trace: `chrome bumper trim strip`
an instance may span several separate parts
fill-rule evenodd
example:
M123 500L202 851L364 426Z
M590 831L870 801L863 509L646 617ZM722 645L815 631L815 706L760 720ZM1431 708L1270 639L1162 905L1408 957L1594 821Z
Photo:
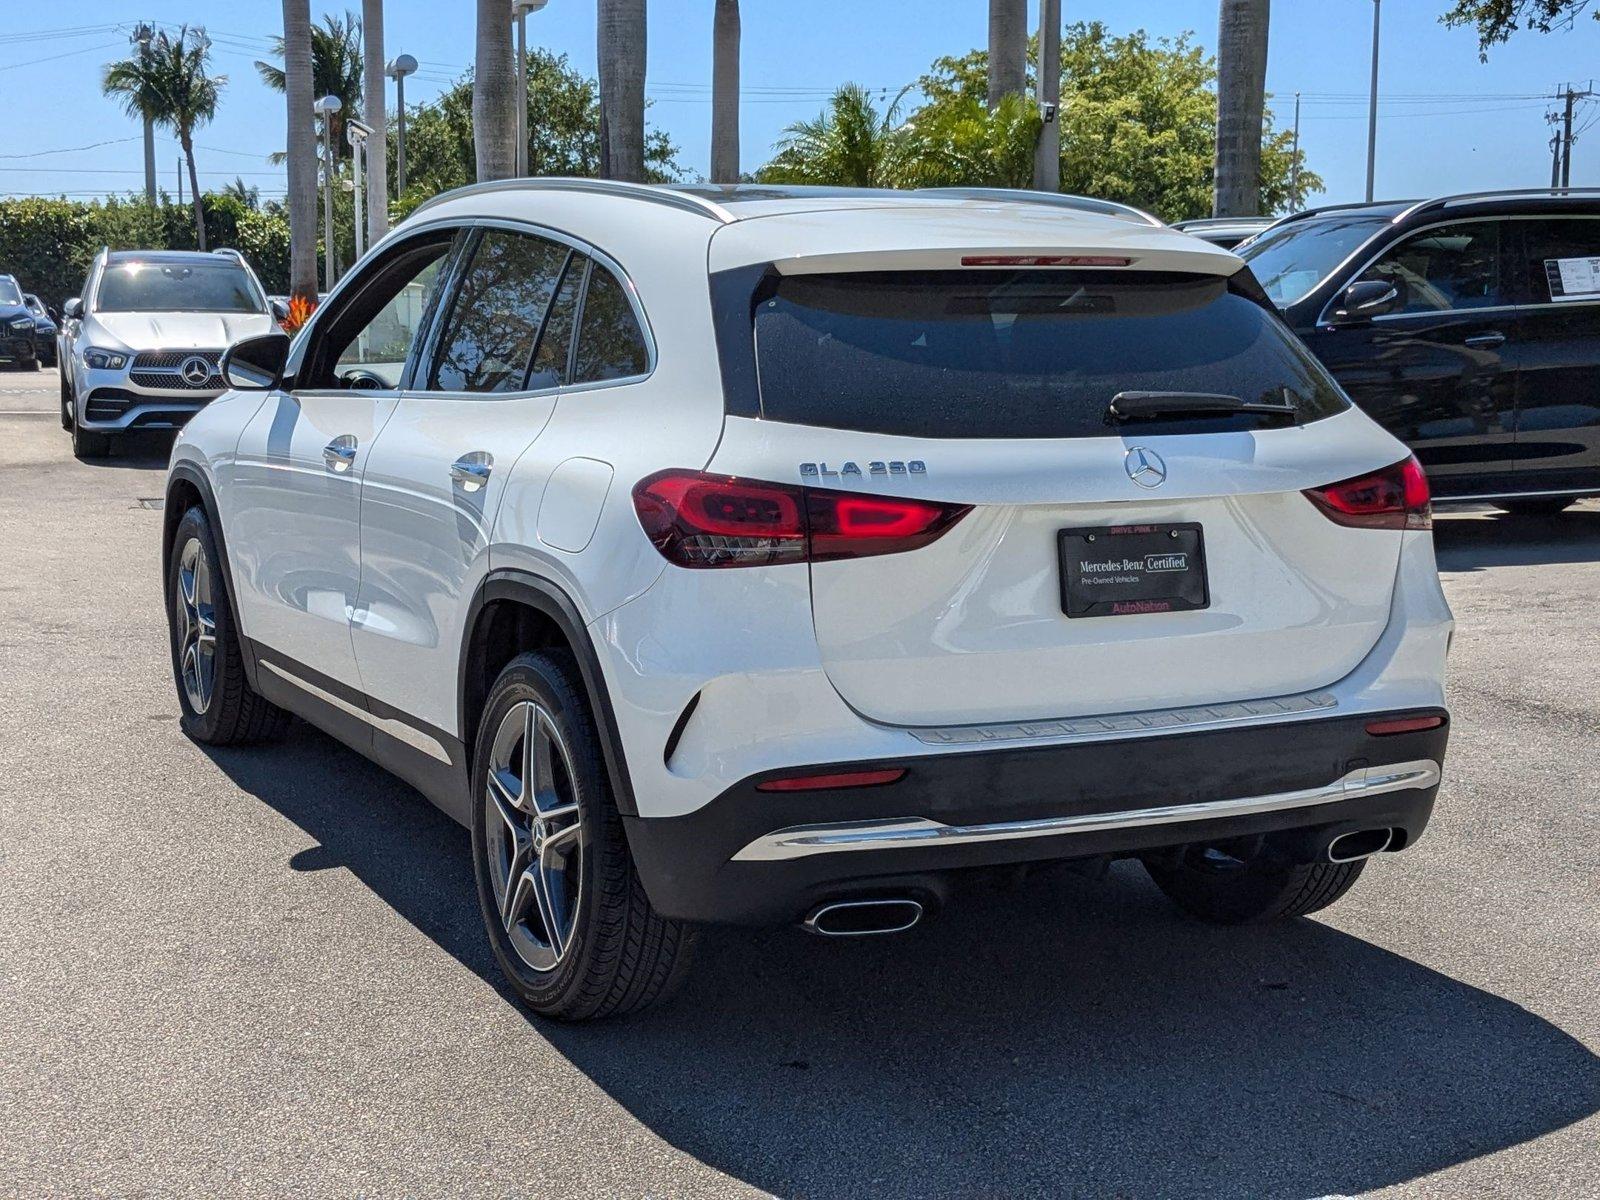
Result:
M1360 768L1327 785L1266 795L1139 809L952 827L926 818L912 817L787 828L758 837L733 856L733 861L779 861L820 854L939 845L944 846L1068 835L1275 812L1437 785L1441 776L1439 763L1431 760L1418 760Z

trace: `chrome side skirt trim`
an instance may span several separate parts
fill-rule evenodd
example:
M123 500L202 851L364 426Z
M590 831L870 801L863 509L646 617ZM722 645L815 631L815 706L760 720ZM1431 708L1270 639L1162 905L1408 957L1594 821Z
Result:
M357 718L377 729L450 766L453 762L446 749L439 741L401 721L380 717L294 674L271 660L263 658L258 664L311 695L349 715Z
M912 817L787 828L758 837L733 856L733 861L780 861L820 854L913 847L946 846L1069 835L1275 812L1436 785L1441 778L1440 765L1429 759L1357 769L1328 785L1266 795L1119 811L951 827L926 818Z
M907 730L920 741L931 745L961 745L1024 740L1051 740L1104 738L1107 734L1157 732L1179 729L1199 729L1239 722L1325 711L1338 707L1334 694L1319 691L1274 698L1107 715L1019 722L1003 724L942 727L914 727Z
M1461 503L1490 502L1504 500L1530 499L1571 496L1580 498L1600 494L1600 484L1592 487L1582 488L1512 492L1500 492L1458 496L1449 496L1435 497L1433 502L1436 508Z

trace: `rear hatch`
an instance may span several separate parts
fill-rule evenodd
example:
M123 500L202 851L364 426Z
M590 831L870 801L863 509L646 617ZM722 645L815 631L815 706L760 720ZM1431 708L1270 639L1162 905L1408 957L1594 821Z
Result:
M827 677L852 708L879 722L914 726L1014 722L1231 702L1299 693L1334 683L1358 664L1386 628L1407 513L1394 511L1404 448L1355 410L1271 311L1246 272L1230 280L1212 255L1196 255L1197 271L1021 266L986 252L981 266L883 270L807 270L792 261L764 271L751 287L750 307L718 328L726 380L738 380L744 355L753 360L760 412L730 416L709 473L802 484L807 490L936 502L947 507L948 529L911 549L817 554L809 566L815 631ZM1314 499L1308 492L1386 469L1390 472ZM1263 411L1229 412L1230 398Z

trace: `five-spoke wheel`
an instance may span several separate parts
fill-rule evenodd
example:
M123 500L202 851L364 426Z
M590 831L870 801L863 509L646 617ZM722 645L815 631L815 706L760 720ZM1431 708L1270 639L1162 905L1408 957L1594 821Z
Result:
M217 640L211 563L199 539L191 538L181 547L175 581L174 611L177 630L180 676L191 709L197 714L204 714L210 707L215 689Z

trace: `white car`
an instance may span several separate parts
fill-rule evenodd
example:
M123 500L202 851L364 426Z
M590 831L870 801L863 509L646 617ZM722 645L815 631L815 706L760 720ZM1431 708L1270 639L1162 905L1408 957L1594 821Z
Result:
M117 436L127 431L177 428L224 389L217 365L223 351L231 342L276 328L274 313L254 273L238 252L132 251L102 249L93 260L82 295L65 301L59 337L62 426L73 434L74 453L84 459L104 456Z
M697 923L798 924L830 936L896 931L954 898L962 879L1028 864L1137 857L1179 905L1215 921L1303 915L1339 898L1374 853L1406 849L1422 834L1438 787L1449 725L1442 679L1453 622L1436 577L1427 480L1402 445L1353 407L1281 320L1237 257L1141 218L1007 198L749 187L662 188L579 180L519 180L454 191L423 206L347 275L293 346L281 333L237 343L222 362L231 390L201 411L176 440L166 497L165 584L184 728L211 745L267 739L295 712L412 783L471 830L479 901L496 956L514 987L538 1013L581 1019L643 1006L682 974Z

